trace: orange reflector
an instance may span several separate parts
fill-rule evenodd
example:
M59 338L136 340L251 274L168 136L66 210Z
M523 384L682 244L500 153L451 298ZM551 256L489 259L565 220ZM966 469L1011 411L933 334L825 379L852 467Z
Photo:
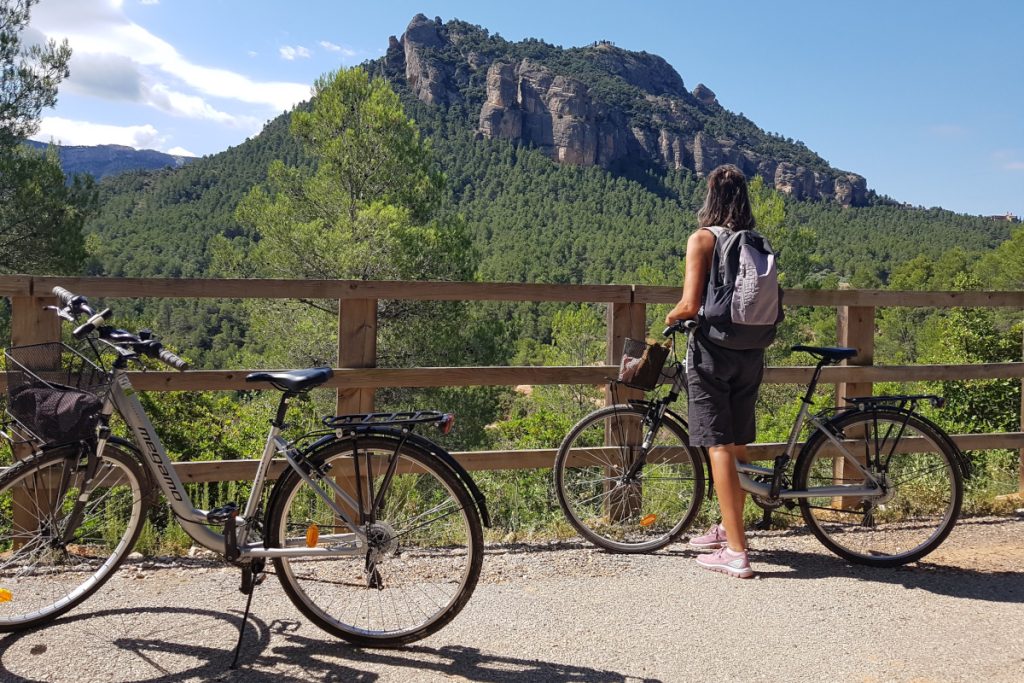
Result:
M644 527L648 527L652 525L657 519L657 515L653 514L649 514L645 516L639 521L640 525Z
M13 597L12 593L8 590L0 588L0 602L7 602L12 601Z
M455 422L455 415L451 413L445 414L440 423L440 429L443 434L449 434L452 430L454 426Z
M307 528L306 537L306 545L311 548L316 547L319 539L319 529L316 524L312 524Z

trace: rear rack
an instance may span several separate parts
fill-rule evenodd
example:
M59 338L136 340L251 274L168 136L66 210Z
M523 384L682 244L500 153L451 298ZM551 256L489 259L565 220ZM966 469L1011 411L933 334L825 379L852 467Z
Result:
M916 406L920 401L926 401L936 408L942 408L945 404L945 398L941 396L919 394L921 395L893 395L877 396L855 397L845 397L845 401L850 404L854 405L861 409L868 407L876 407L880 405L887 406L897 406L901 408Z
M447 434L454 422L454 415L437 411L419 410L421 411L353 414L324 417L323 424L327 427L333 429L339 429L370 426L391 426L421 424L436 424Z

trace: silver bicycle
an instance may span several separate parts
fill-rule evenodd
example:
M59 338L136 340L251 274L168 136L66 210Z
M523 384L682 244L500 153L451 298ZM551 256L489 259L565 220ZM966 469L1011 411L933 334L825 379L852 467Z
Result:
M125 368L145 356L181 370L187 366L144 329L137 334L105 325L110 309L95 314L85 298L54 287L61 304L56 313L68 321L88 320L72 332L79 348L57 343L11 348L6 353L9 401L5 435L22 457L0 475L0 632L38 627L80 604L102 586L129 554L159 493L163 494L177 522L197 544L219 553L242 570L242 592L251 597L270 559L283 588L299 610L324 630L360 645L393 646L423 638L448 623L467 602L477 582L483 555L482 525L490 525L484 498L467 473L443 448L413 430L426 424L449 430L454 417L433 411L332 416L323 419L323 429L288 442L282 436L289 402L331 378L330 368L252 373L246 381L268 383L282 392L247 501L208 511L194 507L131 383ZM116 410L134 440L112 436L110 422ZM268 476L275 456L288 465L270 490ZM109 371L101 362L112 355Z
M940 427L917 411L919 404L943 405L942 397L923 395L894 395L845 398L847 405L813 414L810 410L823 367L856 356L856 348L793 346L818 360L785 446L770 468L737 461L740 485L765 512L758 527L767 529L772 512L782 507L792 509L798 506L810 530L828 549L851 562L888 568L917 560L937 548L956 524L963 499L964 481L971 473L969 459ZM650 552L666 546L681 536L699 512L705 493L705 466L710 473L707 448L690 446L686 420L670 407L685 391L684 363L675 359L667 373L672 385L666 396L604 407L582 418L562 441L554 465L554 482L559 503L569 522L589 541L607 550L629 553ZM694 329L693 321L683 321L664 330L665 337ZM798 443L806 422L812 427L803 444ZM660 366L652 374L657 382Z

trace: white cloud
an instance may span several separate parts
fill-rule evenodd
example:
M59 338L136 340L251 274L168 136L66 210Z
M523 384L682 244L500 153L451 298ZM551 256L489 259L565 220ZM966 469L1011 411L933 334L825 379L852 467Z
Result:
M1024 161L1021 160L1022 155L1019 149L1000 149L992 152L992 158L1003 170L1014 171L1020 171L1024 170Z
M341 53L344 57L349 58L356 57L358 53L353 49L333 43L329 41L324 40L319 42L319 45L324 49L330 52L334 52Z
M111 125L72 120L60 117L43 117L40 122L40 131L32 138L44 142L53 141L62 145L86 146L104 144L117 144L140 149L158 149L167 141L152 124L124 126Z
M173 46L132 21L123 13L122 0L44 0L33 10L32 27L57 40L67 37L81 66L68 80L69 87L77 78L82 84L90 81L89 67L107 61L108 65L114 64L117 58L127 58L133 62L140 78L174 91L192 90L199 94L249 104L262 105L274 111L286 110L310 97L310 88L307 84L272 81L257 81L230 70L196 64L190 61ZM110 74L105 72L92 75L93 86L101 78L109 78ZM120 89L115 85L106 85L107 93Z
M143 5L158 5L160 2L160 0L140 0L140 4Z
M66 82L69 88L79 93L106 99L139 102L144 101L143 77L138 64L129 57L110 53L83 53L73 52L69 66L70 75Z
M298 58L310 58L311 54L309 50L302 46L283 46L279 48L280 55L284 60L292 61Z
M198 156L190 151L180 146L176 146L169 149L166 153L178 156L195 157Z
M194 119L208 120L236 127L242 127L251 128L254 123L253 117L239 117L216 109L207 103L203 98L174 91L161 84L157 84L151 88L148 94L147 103L171 115Z

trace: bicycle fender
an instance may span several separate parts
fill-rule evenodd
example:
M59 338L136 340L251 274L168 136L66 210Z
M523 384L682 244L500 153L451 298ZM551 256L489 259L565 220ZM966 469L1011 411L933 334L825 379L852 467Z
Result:
M413 442L421 448L440 458L466 486L477 505L484 527L491 528L491 522L487 508L484 494L478 488L468 471L446 450L442 448L432 441L416 434L410 434L407 439Z
M943 429L926 417L916 414L915 416L933 429L938 436L951 448L955 455L963 477L965 481L971 478L973 474L973 464L971 460Z
M973 465L970 459L945 431L930 419L918 413L904 409L890 407L885 410L907 416L913 416L931 429L952 451L957 464L965 481L971 478L973 474ZM798 454L797 467L800 461L816 442L827 437L817 429L805 443ZM854 409L838 412L825 422L823 426L835 433L835 423L841 418L852 412L859 412Z

